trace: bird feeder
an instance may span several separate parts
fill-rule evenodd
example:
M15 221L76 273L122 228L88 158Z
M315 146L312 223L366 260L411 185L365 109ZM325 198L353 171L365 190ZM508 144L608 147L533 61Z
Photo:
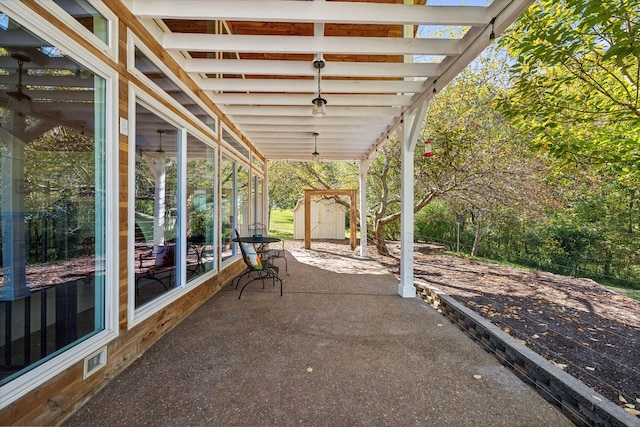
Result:
M433 157L434 155L434 154L432 150L432 141L430 140L425 140L425 151L423 155L424 158Z

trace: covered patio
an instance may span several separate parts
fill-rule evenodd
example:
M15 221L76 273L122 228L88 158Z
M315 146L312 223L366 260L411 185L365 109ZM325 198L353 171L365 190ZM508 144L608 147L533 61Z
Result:
M67 421L65 425L319 425L427 425L476 426L484 423L497 426L568 426L573 424L556 409L445 318L421 300L397 298L397 279L375 262L344 254L334 254L312 249L307 251L301 242L287 254L290 272L285 276L285 296L280 297L277 287L262 289L259 283L252 284L238 301L238 290L227 286L159 341Z
M11 120L4 124L2 136L11 150L3 161L3 289L0 307L5 372L0 385L0 419L9 424L56 425L86 403L67 423L78 424L395 424L476 425L485 419L493 425L562 425L569 421L416 297L413 276L413 169L415 148L429 102L520 15L534 0L444 1L405 0L351 1L258 1L196 0L173 2L158 0L53 2L0 0L0 40L4 49L2 109ZM242 256L230 237L232 229L246 235L251 223L268 223L269 160L354 162L360 166L359 194L360 234L367 236L367 169L377 150L395 135L402 146L402 260L399 280L364 260L300 250L291 252L282 298L276 290L251 284L240 301L227 283L243 268ZM88 256L96 273L50 289L49 303L30 292L26 266L36 265L54 278L50 263L71 261ZM40 166L41 157L60 171L57 175ZM359 255L367 257L367 239L361 239ZM51 233L63 221L70 232ZM151 282L160 290L145 296Z

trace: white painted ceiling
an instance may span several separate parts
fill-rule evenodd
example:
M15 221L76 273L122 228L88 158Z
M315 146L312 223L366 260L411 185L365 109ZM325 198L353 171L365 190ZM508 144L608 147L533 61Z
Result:
M435 95L489 45L492 31L498 37L534 0L453 1L427 1L427 5L408 0L396 2L264 0L131 0L131 11L154 33L162 47L173 54L183 68L254 146L269 160L310 160L314 147L314 132L318 133L317 144L322 160L361 160L371 156L397 126L403 114L420 106ZM326 67L322 69L320 85L323 98L327 100L327 116L313 118L311 100L318 95L317 71L311 63L319 54L326 60Z

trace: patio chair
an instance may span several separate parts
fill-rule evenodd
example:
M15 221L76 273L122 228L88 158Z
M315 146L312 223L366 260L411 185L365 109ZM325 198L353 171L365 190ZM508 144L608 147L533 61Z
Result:
M264 254L269 258L282 258L285 262L285 271L288 271L288 262L285 256L284 239L282 242L282 248L280 249L270 247L269 244L263 244L257 249L258 253ZM260 223L255 223L250 225L249 226L249 231L251 235L259 234L263 237L268 237L268 232L267 228L264 224Z
M280 296L283 296L283 282L278 276L279 270L277 266L276 266L268 260L261 260L253 245L247 243L239 242L239 244L244 262L247 266L245 272L238 276L237 279L236 288L237 288L242 278L249 275L249 279L242 287L238 299L240 299L245 288L251 283L258 280L262 281L263 289L265 288L265 280L271 278L274 288L276 281L280 281ZM239 235L236 230L236 235Z
M135 268L135 287L136 295L139 295L141 284L144 281L151 281L162 285L166 291L173 287L174 276L175 272L175 260L174 247L168 246L163 246L155 254L151 245L148 249L143 248L136 251L136 257L138 262Z

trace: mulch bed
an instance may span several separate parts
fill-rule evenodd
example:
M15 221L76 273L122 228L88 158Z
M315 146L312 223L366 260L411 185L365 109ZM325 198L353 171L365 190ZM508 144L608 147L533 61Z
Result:
M608 290L591 280L480 262L456 257L439 252L421 253L417 246L414 259L415 279L438 289L459 301L548 360L633 414L640 415L640 406L640 302ZM399 274L399 244L389 243L390 256L380 256L370 245L369 254L394 274ZM312 247L339 252L351 252L347 243L339 241L313 243Z

